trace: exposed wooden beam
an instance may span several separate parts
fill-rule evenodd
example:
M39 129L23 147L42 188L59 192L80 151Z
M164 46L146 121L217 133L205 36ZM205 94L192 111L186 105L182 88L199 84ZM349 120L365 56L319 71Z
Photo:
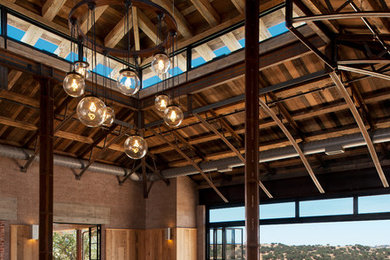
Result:
M212 5L210 4L209 0L191 0L192 3L203 17L211 26L215 26L215 25L219 24L221 19L219 15Z
M200 115L196 114L195 113L195 117L197 117L206 127L207 128L211 131L215 133L230 149L234 152L241 161L245 164L245 159L239 150L236 149L234 145L229 142L226 137L217 130L214 126L209 123L203 118ZM263 183L259 180L259 185L260 187L269 198L273 198L273 197L269 191L266 188Z
M52 21L65 4L66 0L46 0L42 8L42 16L47 19Z
M229 33L222 35L220 38L222 41L231 52L233 52L237 50L242 48L241 44L239 42L235 36L232 32L229 32Z
M131 11L132 17L132 21L134 34L135 50L140 50L140 43L139 30L138 15L138 11L137 7L132 6L134 7L132 7L132 13Z
M169 13L175 17L178 26L178 30L181 35L185 38L190 38L192 35L192 33L189 25L185 18L177 8L173 6L172 2L169 0L154 0L152 1L160 5L168 11ZM174 8L174 10L171 9Z
M243 146L243 141L244 141L234 130L230 125L230 123L224 118L220 118L219 120L224 128L229 132L231 136L233 136L240 145L241 146ZM194 95L194 98L203 106L207 105L207 101L206 103L199 95ZM217 115L219 114L214 111L216 110L211 109L209 112L215 117L219 116Z
M228 203L229 202L223 194L218 190L213 183L206 174L198 165L196 162L195 162L189 157L176 145L172 143L163 136L155 131L154 129L147 129L150 131L163 142L167 143L167 144L173 148L185 159L198 171L210 186L210 187L214 189L214 190L220 197L225 203Z
M93 25L93 21L90 20L92 19L88 19L88 12L82 19L82 20L80 23L80 28L86 35ZM107 5L103 5L105 6L100 6L95 8L95 22L97 21L108 8L109 6ZM89 25L88 23L89 21Z
M124 36L124 34L126 22L126 16L124 16L115 26L107 35L104 40L104 44L105 46L110 48L114 48ZM127 33L131 30L133 26L131 22L129 22L129 27L127 31L125 33Z
M244 14L245 10L245 1L243 0L231 0L231 1L236 8L239 12L240 14Z
M334 71L329 74L331 78L335 84L339 93L343 97L349 108L357 124L366 143L370 154L378 174L381 181L384 187L388 189L389 185L382 168L378 157L373 143L369 134L359 113L350 96L343 83L337 74Z
M325 192L314 173L306 157L301 149L299 145L291 134L285 126L280 120L274 111L260 98L259 101L261 107L277 124L286 136L298 154L302 161L312 180L319 191L321 193L325 193Z
M10 72L8 74L8 90L11 90L22 75L23 73L23 72L16 70L10 70Z

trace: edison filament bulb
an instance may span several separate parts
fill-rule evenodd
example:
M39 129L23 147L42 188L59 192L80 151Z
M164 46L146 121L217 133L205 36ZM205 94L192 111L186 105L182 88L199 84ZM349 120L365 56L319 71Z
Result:
M184 115L181 109L177 106L169 106L165 109L164 114L164 120L167 125L171 127L177 127L180 125L184 118Z
M169 96L164 94L159 94L161 95L156 96L155 101L155 107L158 111L163 112L164 112L167 107L169 103Z
M63 85L64 91L70 96L75 97L79 97L83 95L84 94L85 86L85 82L84 77L80 74L74 71L67 73L66 77L64 78Z
M124 144L124 149L127 156L135 160L143 158L146 154L148 149L148 147L147 143L143 137L136 135L127 138Z
M108 106L106 106L105 111L105 119L103 123L104 126L109 127L113 124L115 118L115 114L114 109Z
M89 127L97 127L101 126L104 122L106 118L106 106L104 102L100 99L96 97L92 96L88 96L90 97L84 97L79 103L77 107L77 114L80 121L85 125Z
M140 80L137 73L133 70L129 68L120 71L120 74L117 80L117 85L121 93L125 95L130 96L135 95L140 89Z
M151 67L153 71L156 75L160 75L164 74L169 70L171 63L166 53L162 52L154 55L153 58L151 65Z
M75 72L76 72L83 76L85 80L86 79L89 78L89 64L88 62L80 61L76 61L74 64L74 68Z

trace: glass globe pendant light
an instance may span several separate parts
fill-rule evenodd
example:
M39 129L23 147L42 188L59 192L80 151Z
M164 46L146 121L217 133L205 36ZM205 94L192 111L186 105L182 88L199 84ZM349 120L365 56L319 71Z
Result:
M77 109L77 114L80 121L85 125L89 127L98 127L102 125L106 118L105 113L106 115L106 106L104 102L100 99L96 97L92 96L87 96L82 99L78 104Z
M84 77L84 79L88 79L90 74L88 68L89 70L89 63L84 61L76 61L74 64L74 71L78 73Z
M63 86L64 90L69 96L74 97L79 97L83 95L85 90L85 82L84 77L80 74L74 71L67 73L65 79L64 77Z
M157 95L155 99L155 107L158 111L163 112L164 112L167 107L169 103L169 96L165 94L159 94L161 95Z
M122 94L129 96L135 95L140 89L140 80L138 75L135 70L128 68L121 70L117 80L117 85Z
M105 110L104 114L105 112L105 119L103 123L104 126L109 127L113 124L115 118L115 114L114 109L108 106L106 106Z
M179 107L175 105L171 105L166 108L164 112L164 118L163 116L164 121L168 126L173 127L178 127L182 122L184 118L184 115L182 111Z
M156 53L153 57L153 59L151 63L151 67L153 71L156 75L162 75L166 73L169 69L171 64L170 60L168 56L165 52L159 52L161 53Z
M148 149L148 147L147 143L143 137L136 135L127 138L124 144L124 149L127 156L135 160L143 158L146 154Z

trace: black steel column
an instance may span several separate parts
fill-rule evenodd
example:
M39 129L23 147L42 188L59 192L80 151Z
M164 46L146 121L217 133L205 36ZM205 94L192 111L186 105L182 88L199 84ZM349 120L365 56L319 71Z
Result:
M53 129L54 107L53 90L49 79L40 78L40 126L39 133L40 151L39 174L39 195L40 193L39 202L39 260L52 260L53 212Z
M245 166L245 202L246 222L245 220L247 239L246 260L259 260L259 188L258 184L259 162L259 142L258 138L259 118L259 103L258 99L259 87L259 82L258 78L259 72L259 0L246 0L245 4L245 91L245 157L246 161Z

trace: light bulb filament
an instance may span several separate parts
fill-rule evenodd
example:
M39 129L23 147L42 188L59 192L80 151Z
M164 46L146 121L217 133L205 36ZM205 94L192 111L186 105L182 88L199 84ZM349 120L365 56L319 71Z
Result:
M158 70L163 71L165 66L163 59L159 59L158 62Z
M94 120L96 117L96 115L90 112L89 111L88 116L90 119L90 120Z
M91 104L89 108L90 111L94 113L95 111L96 113L96 106L94 102L91 102Z
M76 92L78 88L78 85L76 79L73 79L72 82L71 87L74 92Z
M173 110L170 115L169 118L173 123L177 118L177 115L175 111Z

